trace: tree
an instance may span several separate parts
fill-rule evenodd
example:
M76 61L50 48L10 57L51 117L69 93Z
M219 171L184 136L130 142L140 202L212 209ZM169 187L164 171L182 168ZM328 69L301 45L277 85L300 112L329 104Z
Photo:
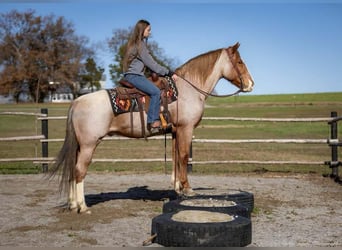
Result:
M75 35L74 29L73 25L62 17L56 17L53 15L43 17L35 15L35 12L31 10L21 13L15 10L8 13L0 14L0 94L7 94L12 93L16 99L17 99L23 89L28 86L29 92L35 101L42 102L49 90L49 82L66 84L76 93L75 83L78 79L83 60L94 53L91 49L87 47L88 40L84 37Z
M100 81L102 78L102 74L103 76L104 69L100 67L97 67L96 63L93 58L87 58L86 62L84 66L84 71L86 71L82 74L81 75L81 88L86 87L90 87L91 91L93 92L94 87L98 90L101 86Z
M124 54L128 40L133 29L131 26L127 29L118 29L113 31L113 36L108 41L108 45L110 50L114 56L114 63L109 65L109 70L111 79L114 84L123 77L122 65ZM170 68L174 68L175 66L176 60L168 57L164 54L164 50L154 41L149 41L148 46L153 56L160 64Z

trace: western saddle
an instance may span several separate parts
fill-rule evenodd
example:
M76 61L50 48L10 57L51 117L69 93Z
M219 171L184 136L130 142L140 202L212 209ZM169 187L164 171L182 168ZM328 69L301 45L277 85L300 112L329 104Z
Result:
M148 79L156 85L161 91L161 107L160 118L162 126L161 129L153 129L153 128L149 131L150 135L163 134L171 132L172 128L172 124L170 122L170 114L168 108L168 104L172 102L172 101L168 93L170 86L169 81L172 81L172 78L167 79L163 77L159 77L157 74L153 73ZM116 88L120 99L128 99L133 100L134 98L137 102L140 115L141 124L142 132L142 136L147 140L147 136L145 130L144 114L144 110L148 109L149 100L149 96L145 93L139 90L135 87L129 82L122 78L118 83L122 86ZM131 128L133 133L133 112L131 109ZM145 104L140 100L144 99L141 97L145 97Z

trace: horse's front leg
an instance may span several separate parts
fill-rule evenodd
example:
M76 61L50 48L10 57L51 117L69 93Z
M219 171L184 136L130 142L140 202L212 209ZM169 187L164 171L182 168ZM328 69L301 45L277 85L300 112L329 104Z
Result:
M188 178L187 171L187 167L189 156L191 142L192 136L192 129L184 129L178 128L176 133L173 134L173 145L172 149L173 157L173 166L172 181L174 185L174 188L177 193L182 194L189 196L195 194L190 185Z
M177 132L173 132L172 135L172 170L171 181L171 185L173 185L175 191L179 194L181 193L181 189L182 189L179 178L178 177L179 169L179 165L178 154L176 155L177 146L176 133Z

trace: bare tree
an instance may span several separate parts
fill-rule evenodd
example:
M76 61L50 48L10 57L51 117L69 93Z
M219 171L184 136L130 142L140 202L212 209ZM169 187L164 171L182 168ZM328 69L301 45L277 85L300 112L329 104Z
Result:
M73 24L65 20L64 17L56 17L53 15L43 17L35 15L35 12L31 10L21 13L15 10L8 13L0 15L0 94L5 94L12 93L17 100L24 87L28 88L30 94L36 102L41 102L49 91L49 82L57 82L68 85L76 94L75 84L79 79L80 69L85 58L95 53L87 47L88 39L75 34Z

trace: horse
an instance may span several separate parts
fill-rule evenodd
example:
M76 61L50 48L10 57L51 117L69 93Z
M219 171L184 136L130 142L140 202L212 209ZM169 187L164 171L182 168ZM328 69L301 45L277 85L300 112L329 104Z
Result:
M178 90L178 99L170 104L168 108L172 125L172 171L171 180L174 185L174 189L178 194L189 195L194 193L190 185L187 175L187 168L190 146L194 129L198 126L203 116L205 101L213 90L219 80L223 78L227 80L238 88L238 92L249 92L253 90L254 81L240 55L238 49L241 44L237 43L235 45L207 52L191 59L174 71L177 76L176 86ZM69 108L66 125L66 133L64 143L50 172L51 177L60 172L60 188L68 190L68 208L79 213L90 212L85 202L84 189L84 180L94 152L104 136L117 134L125 137L142 138L142 129L139 111L132 114L126 113L115 116L106 90L101 90L79 97L72 102ZM144 117L146 124L146 113Z

